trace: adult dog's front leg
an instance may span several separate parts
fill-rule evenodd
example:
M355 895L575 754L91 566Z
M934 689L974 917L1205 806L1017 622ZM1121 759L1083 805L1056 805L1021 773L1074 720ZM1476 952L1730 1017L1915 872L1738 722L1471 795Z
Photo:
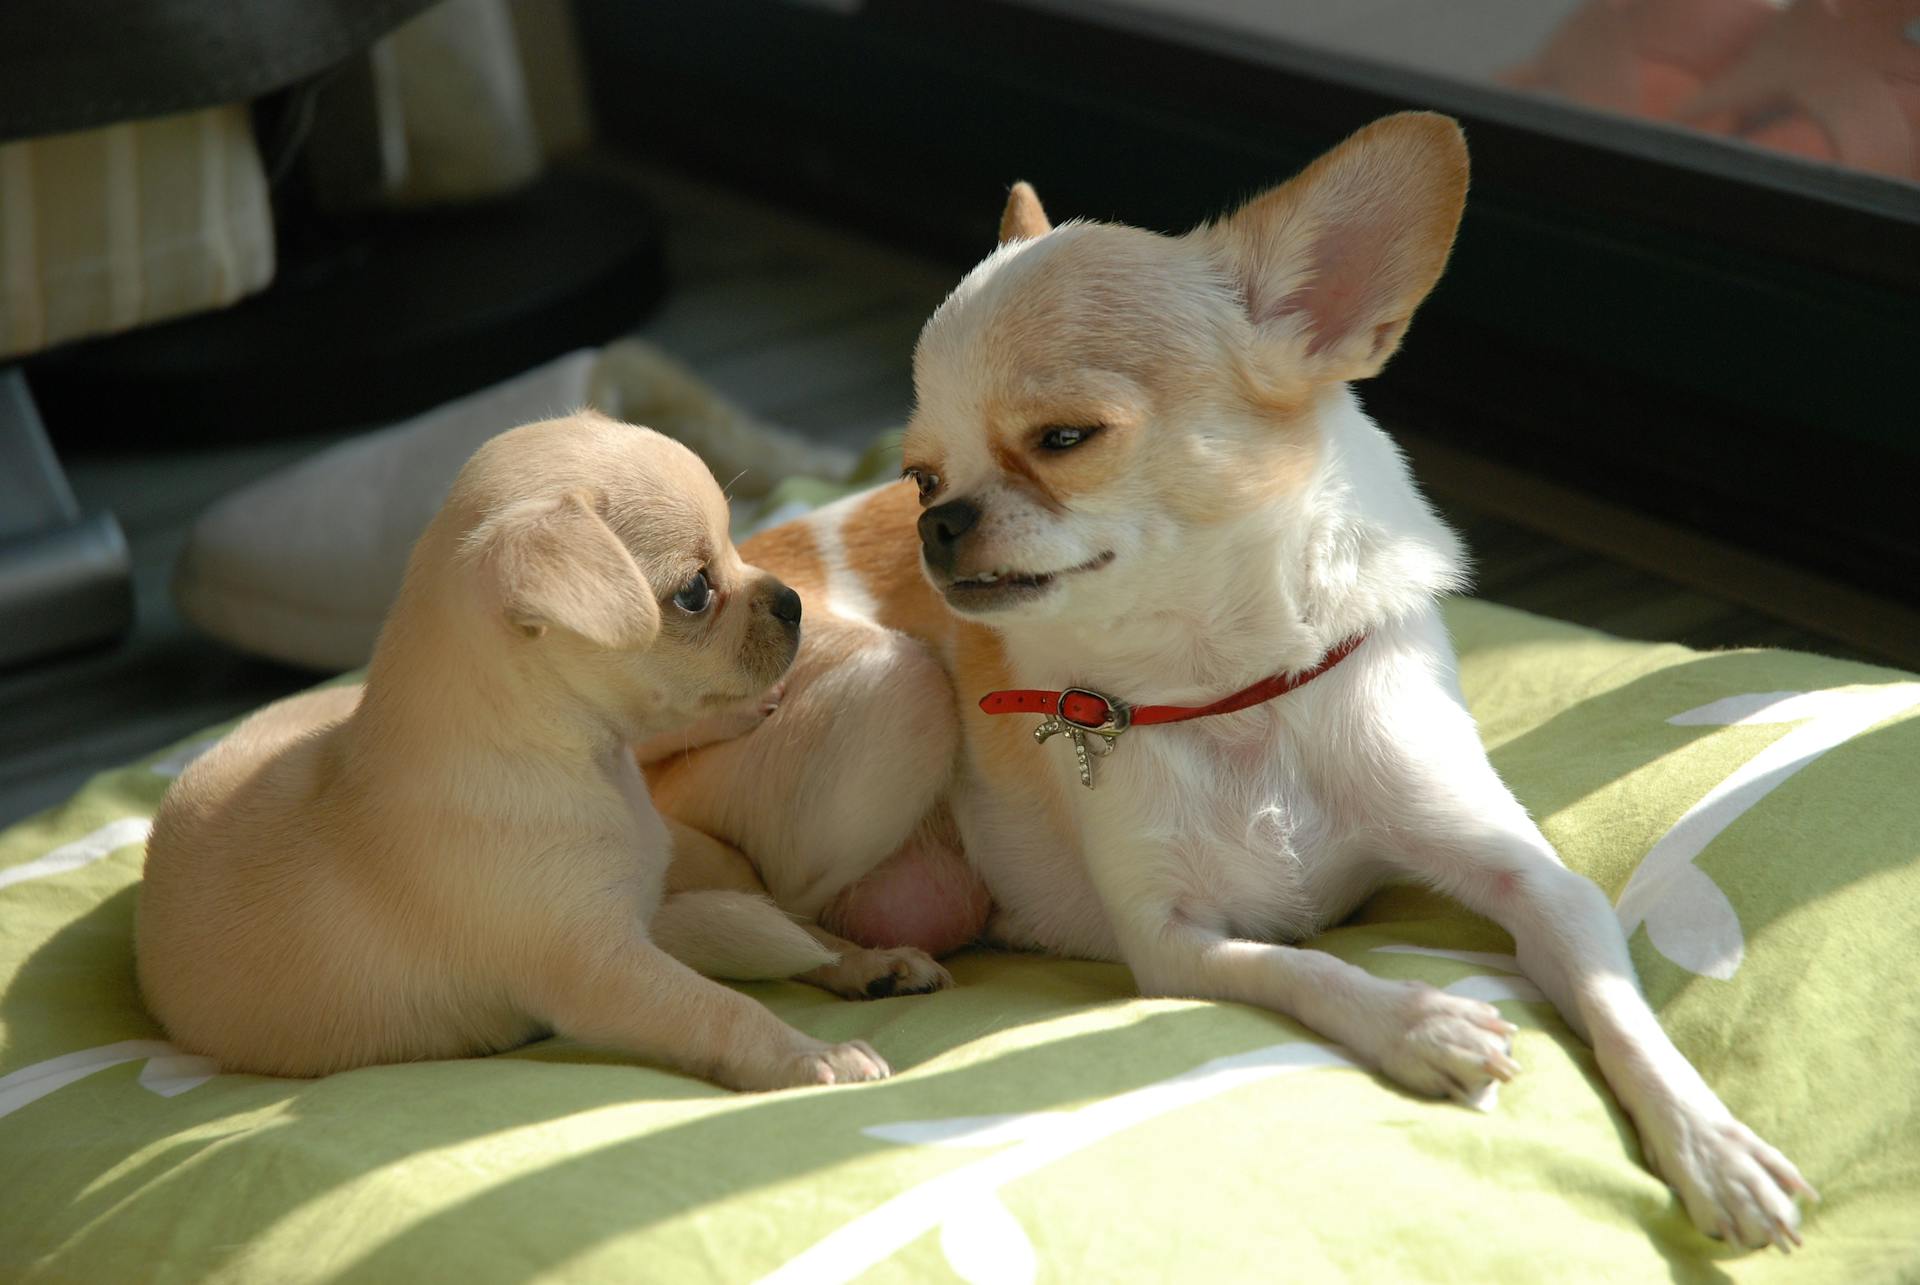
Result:
M1383 980L1324 952L1233 938L1163 904L1127 907L1125 920L1117 919L1122 950L1143 994L1240 1001L1280 1012L1340 1044L1405 1087L1432 1096L1450 1096L1470 1105L1483 1102L1496 1082L1508 1079L1519 1069L1509 1055L1514 1028L1489 1004L1450 995L1420 983Z
M1417 875L1497 922L1514 936L1520 968L1549 996L1571 1027L1593 1046L1602 1073L1640 1130L1648 1165L1675 1188L1697 1228L1753 1248L1799 1244L1797 1199L1815 1192L1785 1157L1738 1121L1670 1040L1642 995L1618 919L1598 886L1568 870L1487 762L1470 719L1458 707L1438 702L1423 718L1407 717L1423 731L1418 744L1402 740L1388 774L1401 778L1394 795L1391 854Z

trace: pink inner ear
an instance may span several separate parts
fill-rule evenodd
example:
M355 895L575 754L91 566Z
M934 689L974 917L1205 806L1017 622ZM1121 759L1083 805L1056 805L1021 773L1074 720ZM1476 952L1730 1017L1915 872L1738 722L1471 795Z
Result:
M1281 299L1265 320L1292 313L1304 313L1309 329L1308 355L1315 356L1348 340L1357 328L1378 321L1375 315L1382 304L1380 275L1384 269L1384 227L1377 222L1361 221L1332 227L1316 237L1310 257L1310 278L1306 284ZM1375 347L1393 323L1375 324Z

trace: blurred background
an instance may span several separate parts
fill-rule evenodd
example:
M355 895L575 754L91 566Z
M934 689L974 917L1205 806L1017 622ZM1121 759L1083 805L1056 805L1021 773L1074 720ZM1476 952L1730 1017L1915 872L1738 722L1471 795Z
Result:
M1475 184L1454 262L1392 366L1361 392L1476 551L1482 595L1631 636L1710 646L1781 645L1920 666L1920 411L1920 0L1138 0L1100 5L1053 0L15 0L0 10L0 824L60 799L87 775L358 663L417 514L436 503L455 445L584 398L635 418L741 416L793 429L796 452L737 478L737 495L768 496L793 472L835 473L910 411L910 351L922 320L989 247L1008 183L1030 179L1053 213L1181 231L1279 180L1369 118L1413 106L1461 118L1474 153Z

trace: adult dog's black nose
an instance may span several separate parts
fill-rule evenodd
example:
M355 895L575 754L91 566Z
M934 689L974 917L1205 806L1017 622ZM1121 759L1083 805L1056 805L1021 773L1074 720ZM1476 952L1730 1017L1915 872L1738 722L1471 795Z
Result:
M803 604L800 595L790 587L781 585L773 595L768 608L775 618L792 627L797 627L802 619Z
M970 501L962 499L941 504L923 513L917 523L926 562L934 570L951 574L955 561L955 549L958 542L978 521L981 510Z

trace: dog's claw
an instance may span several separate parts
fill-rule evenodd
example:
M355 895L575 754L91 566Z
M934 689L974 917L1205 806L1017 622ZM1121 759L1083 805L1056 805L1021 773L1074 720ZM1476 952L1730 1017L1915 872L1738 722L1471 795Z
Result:
M1670 1183L1696 1228L1735 1247L1752 1251L1775 1247L1786 1253L1800 1244L1798 1198L1808 1187L1790 1161L1714 1102L1707 1110L1682 1108L1666 1116L1650 1114L1641 1128L1651 1166Z
M763 717L769 717L777 711L784 697L786 690L786 680L782 679L761 696L757 706L757 712Z

